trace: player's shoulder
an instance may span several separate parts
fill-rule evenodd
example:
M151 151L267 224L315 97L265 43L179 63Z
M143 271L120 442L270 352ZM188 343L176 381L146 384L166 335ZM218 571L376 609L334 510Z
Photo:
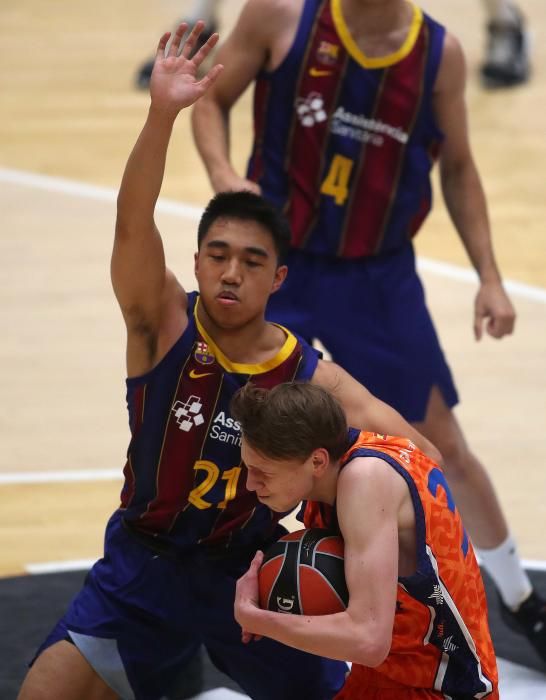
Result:
M452 90L464 83L466 74L465 57L461 42L451 33L446 31L442 52L442 56L435 86L437 91L443 91Z
M345 538L349 532L364 532L377 525L379 521L388 520L394 524L397 520L399 511L409 493L401 476L382 459L376 456L356 456L347 462L340 472L337 480L336 503L339 525Z
M391 500L398 492L401 496L403 483L398 474L388 463L379 451L374 454L361 454L357 453L350 458L340 471L338 482L338 488L344 489L349 493L363 493L367 495L373 494L373 498L380 498L382 494L387 500Z
M446 31L443 46L443 57L450 61L464 61L464 51L461 42L455 35L448 31Z
M269 34L275 32L292 24L300 15L304 0L247 0L239 19L239 24L257 30L261 33Z
M297 9L303 5L304 0L247 0L247 1L244 7L244 11L256 12L264 19L268 18L273 20L273 16L269 17L269 13L280 13L282 17L286 17L293 13L295 8Z

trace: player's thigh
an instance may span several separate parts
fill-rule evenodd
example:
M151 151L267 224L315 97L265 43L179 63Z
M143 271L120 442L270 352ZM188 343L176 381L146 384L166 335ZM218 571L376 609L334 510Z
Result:
M74 645L67 641L60 641L44 650L36 660L27 675L19 693L18 700L115 700L118 696L97 674Z
M446 472L449 473L450 465L454 468L468 456L468 447L464 435L453 411L448 404L438 386L432 386L430 392L424 421L414 422L416 429L428 438L440 451L444 459Z

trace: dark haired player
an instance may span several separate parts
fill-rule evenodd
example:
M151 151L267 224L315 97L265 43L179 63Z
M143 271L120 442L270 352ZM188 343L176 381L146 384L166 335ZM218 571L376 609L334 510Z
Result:
M315 351L283 327L264 321L267 298L281 286L287 270L279 261L290 239L286 222L262 198L247 192L218 195L208 206L199 227L195 267L200 293L187 293L166 266L161 238L154 221L154 210L161 187L170 135L178 112L200 98L222 69L217 65L199 82L195 71L219 38L215 34L192 59L188 59L204 25L199 22L181 50L181 39L187 25L181 25L165 55L168 33L160 41L151 82L151 105L146 122L127 163L120 190L111 272L114 289L127 327L127 394L131 434L120 507L111 517L106 532L104 557L94 565L83 587L39 651L20 693L19 700L158 700L168 695L175 679L203 642L214 664L230 676L253 698L262 700L331 699L343 682L346 665L300 652L270 641L252 649L242 644L233 613L235 583L258 548L280 535L279 518L246 489L238 423L230 416L229 403L233 393L248 381L267 387L293 379L312 380L335 391L354 424L409 434L418 442L421 437L394 411L374 397L337 366L320 361Z

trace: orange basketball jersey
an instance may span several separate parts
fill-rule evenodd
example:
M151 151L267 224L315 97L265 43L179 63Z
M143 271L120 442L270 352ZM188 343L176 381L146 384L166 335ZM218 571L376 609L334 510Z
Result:
M385 689L387 695L404 698L420 689L420 697L469 698L498 698L496 661L487 621L487 604L479 567L442 470L408 439L351 430L351 446L340 462L342 467L356 457L380 457L404 478L410 492L415 512L417 551L417 570L413 575L399 578L391 650L386 660L373 670L353 663L351 674L339 698L364 698L366 688ZM338 529L335 508L322 503L307 502L303 519L306 527L323 527Z

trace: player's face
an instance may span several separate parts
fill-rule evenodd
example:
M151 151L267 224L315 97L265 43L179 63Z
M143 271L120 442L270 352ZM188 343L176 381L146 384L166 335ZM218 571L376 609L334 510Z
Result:
M223 328L238 328L257 318L263 318L267 302L272 292L279 288L286 275L286 267L278 265L277 253L270 233L257 222L226 218L216 220L211 227L202 241L200 249L195 258L195 273L198 283L202 302L208 315L214 323Z
M254 491L260 501L276 512L286 512L292 510L303 500L310 497L314 486L314 471L312 457L305 461L297 460L275 460L266 457L252 448L243 438L241 448L242 459L247 469L247 477L246 486L249 491Z

